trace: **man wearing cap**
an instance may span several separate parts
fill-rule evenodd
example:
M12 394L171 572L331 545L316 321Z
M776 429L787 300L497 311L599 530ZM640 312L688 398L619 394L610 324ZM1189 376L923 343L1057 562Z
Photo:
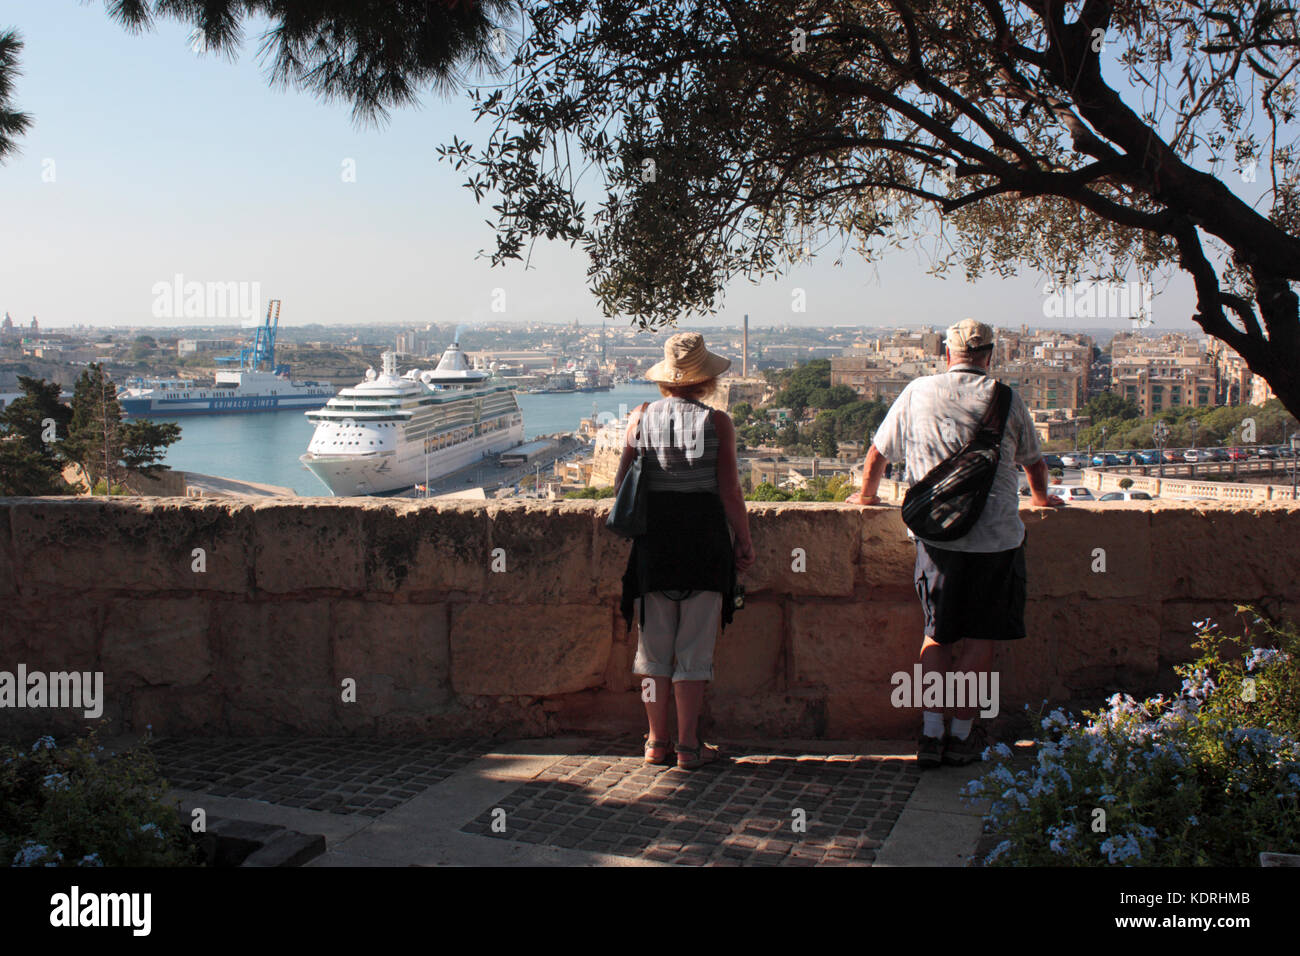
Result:
M1024 611L1026 594L1025 531L1019 512L1017 465L1025 468L1034 507L1059 506L1062 499L1047 494L1048 472L1028 410L1019 395L1013 392L996 474L982 514L964 537L936 543L916 538L915 586L924 612L925 634L919 657L924 675L953 671L956 644L961 643L959 673L986 674L991 668L996 642L1025 638ZM967 318L948 329L945 342L946 372L912 380L895 401L874 436L865 461L862 489L847 501L868 506L880 503L876 493L887 461L905 460L909 478L917 481L971 440L995 393L995 380L988 374L994 342L992 327ZM925 710L916 758L922 766L964 765L979 759L987 743L985 727L975 724L978 706L956 707L946 700L944 710ZM977 675L978 687L995 686ZM944 721L951 714L951 727L945 735Z

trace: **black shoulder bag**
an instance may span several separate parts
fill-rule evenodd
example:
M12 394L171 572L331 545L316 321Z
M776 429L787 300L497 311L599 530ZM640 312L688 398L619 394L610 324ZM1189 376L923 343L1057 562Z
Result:
M627 538L634 538L646 533L647 527L646 495L642 483L642 459L639 436L640 430L638 425L637 454L616 492L615 500L605 526L619 536ZM639 411L643 416L649 403L643 403Z
M918 538L937 541L951 541L967 534L983 512L999 464L1001 444L1012 399L1012 389L1001 383L996 383L994 395L972 439L952 455L937 465L907 491L902 506L902 516L905 523Z

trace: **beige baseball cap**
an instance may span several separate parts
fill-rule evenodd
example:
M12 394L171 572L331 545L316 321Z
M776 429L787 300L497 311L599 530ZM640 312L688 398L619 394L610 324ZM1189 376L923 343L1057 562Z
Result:
M990 326L973 319L966 318L947 329L946 345L950 352L968 352L993 346L994 340L994 330Z

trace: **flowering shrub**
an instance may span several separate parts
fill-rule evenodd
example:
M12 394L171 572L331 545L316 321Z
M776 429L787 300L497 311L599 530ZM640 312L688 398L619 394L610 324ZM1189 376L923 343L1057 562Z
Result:
M1171 700L1158 696L1139 703L1128 695L1114 694L1105 710L1084 713L1084 724L1056 710L1042 718L1033 766L1013 772L1013 751L1003 743L984 752L997 765L963 789L967 798L992 800L984 828L1003 838L985 860L986 865L1068 866L1256 866L1261 851L1300 852L1300 638L1294 625L1278 627L1254 615L1255 635L1227 636L1213 622L1197 622L1199 659L1175 670L1183 679L1181 692Z
M175 808L166 804L166 786L146 745L112 755L96 744L94 731L67 746L58 747L52 737L42 737L29 747L0 746L0 866L174 866L194 863L194 851Z

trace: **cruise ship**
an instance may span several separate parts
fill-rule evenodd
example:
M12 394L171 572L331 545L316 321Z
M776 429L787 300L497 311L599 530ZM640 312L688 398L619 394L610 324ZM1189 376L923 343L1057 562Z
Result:
M287 365L275 365L275 344L281 300L270 300L265 324L257 327L254 342L238 355L216 358L217 362L238 363L238 370L216 372L212 384L181 378L132 378L116 393L119 404L127 417L164 417L200 414L243 413L322 407L338 391L334 386L319 382L292 382Z
M398 376L395 352L383 352L381 372L369 369L363 382L340 392L321 409L306 415L317 426L301 462L336 496L379 495L403 491L523 443L523 420L513 387L504 383L491 371L472 367L456 342L451 343L434 370L413 369Z

